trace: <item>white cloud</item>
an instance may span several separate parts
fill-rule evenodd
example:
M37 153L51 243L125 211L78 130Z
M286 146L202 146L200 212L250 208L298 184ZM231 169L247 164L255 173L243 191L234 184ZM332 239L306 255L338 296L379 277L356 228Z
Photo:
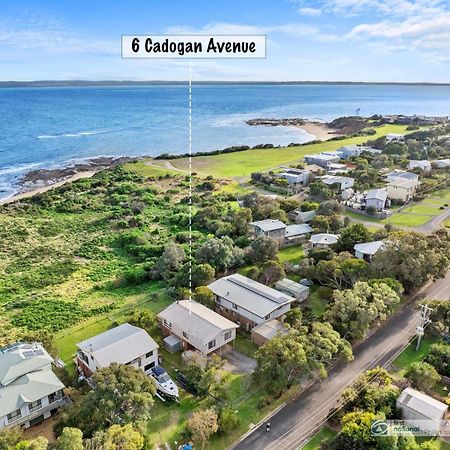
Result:
M310 7L299 7L297 11L300 15L314 17L316 16L320 16L322 13L321 9Z

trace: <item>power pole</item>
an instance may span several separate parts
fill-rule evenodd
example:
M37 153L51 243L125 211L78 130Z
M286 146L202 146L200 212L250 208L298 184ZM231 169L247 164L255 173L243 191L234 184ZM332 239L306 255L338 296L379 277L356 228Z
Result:
M424 335L424 330L426 325L431 322L430 315L433 310L433 309L429 308L427 304L423 305L422 304L420 305L421 309L419 313L419 324L416 328L417 336L417 340L416 351L418 351L420 346L422 336Z

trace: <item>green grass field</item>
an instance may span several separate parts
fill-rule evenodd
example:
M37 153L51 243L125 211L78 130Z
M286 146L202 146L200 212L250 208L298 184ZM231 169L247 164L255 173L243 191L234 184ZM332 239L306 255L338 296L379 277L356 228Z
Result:
M402 371L404 371L409 367L411 363L418 362L422 361L428 354L431 345L437 341L427 338L423 338L419 350L420 351L416 351L416 338L393 362L394 366Z
M317 153L335 150L343 145L356 144L361 144L371 139L391 133L406 133L406 127L398 125L384 125L375 129L378 134L371 136L351 137L336 141L327 141L319 143L293 147L285 147L270 149L255 149L239 152L208 156L195 157L193 160L193 170L199 174L211 175L220 178L231 178L248 176L253 172L262 171L282 165L295 162L303 158L305 154ZM170 160L173 166L183 170L187 170L189 166L189 160L185 158Z
M313 286L310 290L310 295L308 300L307 303L312 309L312 311L315 316L315 317L319 317L325 312L327 304L319 295L317 290L319 286Z
M328 427L323 427L318 433L314 435L311 439L306 445L301 448L304 450L320 450L323 443L328 443L332 441L335 437L337 433L333 430Z
M278 254L278 258L282 263L287 262L294 264L298 263L304 256L304 252L302 247L299 245L294 245L296 246L288 247L284 248L280 250Z

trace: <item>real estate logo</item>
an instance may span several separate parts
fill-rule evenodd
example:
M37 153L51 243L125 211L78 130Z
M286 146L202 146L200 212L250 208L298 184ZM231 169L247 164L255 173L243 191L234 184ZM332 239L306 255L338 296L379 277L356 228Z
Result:
M377 420L372 423L371 428L371 434L374 436L384 436L388 435L388 425L386 421L384 420Z

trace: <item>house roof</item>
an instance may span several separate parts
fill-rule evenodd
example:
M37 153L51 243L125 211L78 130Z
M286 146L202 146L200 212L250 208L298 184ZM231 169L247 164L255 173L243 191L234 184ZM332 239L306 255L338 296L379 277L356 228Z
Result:
M51 365L53 359L42 346L41 344L35 343L18 343L0 350L0 386L6 386L18 378L30 372L36 371Z
M418 175L417 174L401 170L395 170L391 172L390 172L385 175L388 178L401 178L409 180L414 179L418 179Z
M268 232L281 229L286 228L286 226L282 221L278 220L268 219L252 222L249 225L259 228L264 232Z
M303 236L304 235L312 232L312 228L309 225L305 224L295 224L291 225L287 225L285 235L287 239L292 239L299 236Z
M107 367L113 362L125 364L140 356L158 348L158 345L144 329L125 323L77 344L76 344L83 352L94 357L94 358L101 367Z
M309 289L308 287L302 284L296 282L288 278L283 278L283 279L276 282L275 287L276 289L281 291L285 290L291 293L296 294L301 294L310 290Z
M254 333L264 337L264 338L269 339L273 338L278 334L287 334L288 330L286 326L281 322L276 319L272 319L268 321L258 325L252 329L252 334Z
M215 281L208 286L215 294L225 299L262 318L263 318L283 305L293 302L296 299L256 281L239 274L234 274L229 276L223 277Z
M427 160L410 160L409 163L410 168L416 166L427 168L430 168L431 166L431 162Z
M382 201L386 201L387 197L387 191L383 189L372 189L368 191L366 195L366 200L369 199L376 199Z
M301 219L302 222L307 222L311 221L315 218L316 214L316 212L315 210L312 210L308 211L296 211L297 215L297 217Z
M354 246L354 250L363 254L369 255L373 255L383 246L384 242L384 241L380 240L378 241L374 241L365 243L355 244Z
M324 184L331 185L336 183L340 184L348 182L354 181L354 179L349 177L325 175L325 176L321 178L321 180Z
M330 154L331 152L327 153L325 153L313 154L305 155L304 158L309 158L317 160L329 161L334 160L337 158L341 159L340 158L340 155L336 153L332 154Z
M402 178L396 178L392 179L391 177L391 181L388 183L387 187L388 186L407 189L416 187L421 184L418 180L411 179L411 180L406 179Z
M308 171L304 169L290 168L284 168L282 173L280 174L297 175L301 175Z
M158 318L165 320L175 325L189 335L195 337L202 342L207 343L214 339L220 333L229 330L239 328L236 324L208 308L193 300L181 300L173 303L158 314Z
M40 343L18 343L0 350L0 372L1 376L0 391L0 417L4 416L20 408L23 404L33 402L64 388L65 387L52 371L51 366L53 359L45 350Z
M409 408L432 420L439 420L448 408L447 405L423 393L409 387L402 391L397 401L399 405L408 407Z
M333 234L325 233L320 233L311 236L309 242L313 243L314 244L325 244L330 245L336 243L338 239L338 236Z

